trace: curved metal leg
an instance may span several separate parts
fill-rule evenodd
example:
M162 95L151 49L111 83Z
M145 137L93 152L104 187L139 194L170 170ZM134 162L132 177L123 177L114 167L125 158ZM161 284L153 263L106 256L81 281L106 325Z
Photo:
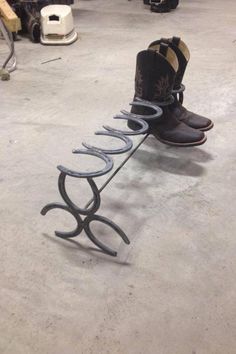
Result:
M77 224L77 226L73 231L69 232L67 232L55 231L56 236L63 238L70 238L78 236L84 228L82 219L81 219L80 215L76 213L68 207L64 205L57 203L50 203L52 204L48 204L41 210L41 214L45 216L48 212L49 211L53 209L61 209L66 211L72 215L73 215L76 220Z
M83 230L91 241L104 252L112 256L116 256L117 253L97 239L91 230L90 225L91 221L98 221L107 225L111 227L122 239L128 245L130 242L128 238L121 228L113 222L107 218L95 214L99 208L101 202L100 193L95 182L94 182L92 178L86 178L91 188L93 193L92 206L90 207L80 208L72 202L67 193L65 183L66 177L67 175L63 172L61 172L58 179L58 185L61 196L67 205L56 203L47 204L41 211L41 215L46 215L50 210L55 209L60 209L64 210L73 215L77 223L77 227L73 231L67 232L55 231L56 236L66 239L78 236ZM84 220L82 220L81 215L85 215L86 216Z
M93 221L98 221L107 225L111 227L122 239L126 244L130 244L130 242L128 238L121 228L112 221L107 218L104 217L99 215L91 215L93 216L88 216L84 221L84 230L89 238L95 245L101 249L106 253L112 256L117 256L117 252L113 250L107 246L95 237L92 231L91 232L90 223Z
M101 201L99 192L97 186L93 180L92 178L87 178L87 180L92 190L93 194L93 202L91 207L89 208L80 208L73 203L69 197L66 191L65 185L66 175L66 174L62 172L59 176L58 183L59 193L60 191L61 196L65 202L69 207L71 209L76 213L83 215L86 215L93 214L99 209Z

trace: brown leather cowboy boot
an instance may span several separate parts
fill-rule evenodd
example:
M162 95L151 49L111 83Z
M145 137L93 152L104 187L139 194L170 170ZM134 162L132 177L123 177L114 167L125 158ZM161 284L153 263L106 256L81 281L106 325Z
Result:
M203 144L206 140L204 133L190 127L176 119L175 115L170 111L169 106L173 103L174 99L171 94L174 86L176 75L178 71L178 61L174 51L165 44L160 44L158 51L149 50L145 50L138 53L137 58L135 81L135 93L134 100L139 98L153 103L163 109L163 115L157 121L149 123L150 131L157 139L166 144L177 146L194 146ZM133 106L131 112L135 114L144 115L144 116L152 113L147 107ZM132 129L136 129L135 125L129 121L128 126Z
M179 64L179 68L176 77L173 91L172 92L175 98L174 102L170 109L177 119L183 122L194 129L198 129L202 131L210 130L214 126L213 122L209 119L188 110L182 105L183 101L183 92L185 88L182 82L186 67L190 57L190 54L187 46L179 37L174 37L170 39L163 39L153 42L149 45L149 49L155 50L159 47L160 43L164 43L168 44L170 48L174 51L178 59ZM177 98L179 94L179 99Z

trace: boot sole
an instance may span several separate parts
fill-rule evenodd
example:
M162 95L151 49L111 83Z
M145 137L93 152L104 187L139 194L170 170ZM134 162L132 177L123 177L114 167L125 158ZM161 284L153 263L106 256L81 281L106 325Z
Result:
M207 131L211 130L214 126L214 125L213 121L210 125L204 128L200 128L199 130L204 132Z
M212 121L211 124L204 128L205 127L201 128L196 128L190 125L186 122L183 120L178 120L182 122L191 128L198 130L203 132L208 131L214 127L214 123Z
M161 142L168 145L172 146L185 147L189 147L198 146L204 144L207 140L207 136L206 136L201 140L197 142L189 143L176 143L162 139L157 135L154 135L155 138Z

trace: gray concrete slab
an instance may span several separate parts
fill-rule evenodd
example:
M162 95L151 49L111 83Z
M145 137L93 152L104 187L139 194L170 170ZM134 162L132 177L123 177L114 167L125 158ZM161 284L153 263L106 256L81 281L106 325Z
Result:
M169 14L154 14L145 9L141 0L80 1L74 8L75 20L80 39L70 47L47 47L33 44L25 38L16 43L18 69L11 77L10 82L0 82L1 107L0 112L0 175L1 255L0 259L1 279L0 352L6 354L48 353L53 354L144 354L236 354L236 310L235 301L236 281L235 236L236 178L235 130L236 48L236 4L234 0L220 1L181 0L179 8ZM104 192L101 214L110 217L126 231L131 240L131 246L116 243L120 255L115 259L95 251L93 245L82 235L69 243L54 237L54 229L71 229L75 223L67 214L55 211L42 218L39 211L46 203L60 200L57 190L57 163L77 168L87 162L71 155L72 149L81 145L82 140L93 141L93 132L105 124L112 124L112 116L122 108L126 108L133 95L135 60L136 53L160 36L181 35L191 49L191 60L185 76L186 92L185 103L188 108L212 118L215 123L214 131L208 133L208 141L203 147L182 149L168 147L150 138ZM89 197L83 186L80 190L75 182L69 186L78 201ZM45 65L41 62L57 57L62 59ZM1 41L0 53L2 58L7 49Z

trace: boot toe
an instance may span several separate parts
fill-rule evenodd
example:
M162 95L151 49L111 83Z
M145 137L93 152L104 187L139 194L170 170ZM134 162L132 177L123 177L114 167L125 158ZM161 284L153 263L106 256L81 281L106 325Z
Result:
M205 131L210 130L213 126L213 122L209 119L202 116L195 114L191 114L193 115L189 117L189 126L195 129L202 130L200 131Z
M190 144L193 143L193 144L196 143L203 141L205 137L205 135L202 131L186 126L186 124L182 123L181 122L178 129L178 133L177 135L179 142L184 143ZM182 129L180 129L180 125L181 126Z
M205 131L209 130L214 126L213 122L209 119L207 118L192 112L188 110L178 102L175 102L171 109L175 117L180 121L184 123L190 127L198 130Z
M196 146L205 143L206 139L207 139L205 135L202 131L194 129L181 122L173 129L167 129L166 126L163 130L161 127L156 126L156 128L152 130L152 134L159 140L164 143L175 146Z

